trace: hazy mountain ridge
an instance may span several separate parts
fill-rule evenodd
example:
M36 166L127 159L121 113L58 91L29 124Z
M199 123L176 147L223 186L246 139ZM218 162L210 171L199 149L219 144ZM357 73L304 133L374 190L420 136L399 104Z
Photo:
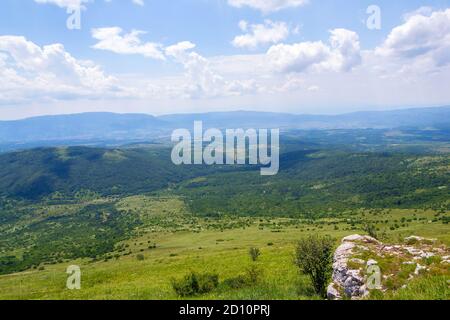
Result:
M433 108L412 109L374 112L361 112L338 115L298 115L282 113L254 112L245 111L167 115L157 117L145 114L86 113L69 115L45 116L13 121L0 121L0 144L35 144L34 146L46 145L45 142L65 143L72 140L78 144L107 140L118 141L149 141L170 135L172 130L178 128L186 128L191 129L194 121L203 121L205 128L280 128L284 130L297 129L311 130L332 129L365 129L369 128L386 129L406 128L427 129L445 129L450 128L450 107L437 107Z

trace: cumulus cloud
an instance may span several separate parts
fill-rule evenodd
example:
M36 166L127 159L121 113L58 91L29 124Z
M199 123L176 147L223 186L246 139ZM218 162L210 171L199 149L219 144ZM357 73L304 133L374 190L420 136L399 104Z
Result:
M431 13L427 10L416 11L415 14L409 15L405 23L393 29L383 44L376 49L376 53L381 56L411 61L432 67L437 67L446 65L450 63L450 9L442 11L436 11Z
M323 42L303 42L290 45L291 44L281 44L271 47L267 53L269 59L274 68L283 72L302 72L313 66L317 65L327 60L330 55L330 49Z
M267 20L263 24L255 25L243 20L238 24L243 33L232 42L238 47L255 48L264 45L272 46L264 53L207 57L200 54L194 43L185 41L168 46L157 43L144 41L143 31L126 32L117 27L93 29L92 36L97 40L93 47L99 50L106 50L120 54L135 54L183 66L184 71L151 78L148 74L136 75L117 75L118 79L106 75L99 66L91 62L78 60L71 55L59 44L41 47L21 37L0 37L0 103L41 99L104 98L114 102L116 97L128 97L148 106L150 99L166 99L168 105L188 103L192 105L215 105L216 101L233 101L234 105L276 104L279 100L297 106L300 100L315 107L319 103L328 106L331 99L342 105L377 104L439 103L448 101L449 96L447 88L450 75L450 10L433 11L423 8L405 16L405 21L391 31L386 39L374 50L361 50L359 36L355 32L345 29L331 29L328 41L311 41L295 43L283 43L287 38L282 32L270 34L267 30L277 30L278 23Z
M91 31L92 35L98 42L93 47L94 49L110 51L119 54L139 54L149 58L164 60L165 58L161 50L162 46L160 44L151 42L142 43L139 37L146 33L138 30L134 30L129 33L123 34L123 30L118 27L109 27L107 28L98 28Z
M103 96L117 97L126 93L118 86L115 78L105 75L100 67L89 61L78 60L66 51L62 44L53 44L41 47L23 37L17 36L0 36L0 103L14 103L37 99L69 99L77 97L90 98L97 98Z
M327 67L335 71L350 71L354 67L361 63L361 50L360 45L359 38L358 34L352 31L345 29L335 29L330 31L331 35L330 39L331 49L332 54L329 62Z
M256 24L250 25L245 21L241 21L239 24L240 29L244 32L246 32L245 34L235 37L232 43L235 47L244 48L254 49L261 45L274 44L279 42L287 38L289 34L289 28L286 23L282 22L272 22L271 20L267 20L262 24Z
M271 12L275 12L283 9L303 6L308 3L308 0L228 0L228 4L234 7L240 8L244 7L248 7L259 10L266 14Z
M352 31L344 29L335 29L330 31L331 35L328 45L321 41L313 42L304 42L293 44L281 44L273 46L268 50L267 55L270 63L277 71L286 72L304 72L309 70L316 71L321 71L325 70L332 71L348 71L357 65L361 63L361 59L359 39L358 35Z
M185 77L186 79L182 94L189 98L197 99L203 97L211 98L225 96L240 95L257 90L256 83L252 80L236 80L228 81L211 67L210 61L196 52L192 51L196 45L188 41L184 41L166 48L165 51L166 55L173 58L176 62L182 64L185 70Z

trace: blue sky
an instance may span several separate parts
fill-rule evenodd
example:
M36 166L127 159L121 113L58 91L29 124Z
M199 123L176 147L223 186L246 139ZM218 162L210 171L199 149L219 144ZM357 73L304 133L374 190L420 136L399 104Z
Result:
M450 104L450 95L443 85L450 80L450 0L419 1L415 0L381 1L337 0L183 0L166 1L146 0L90 0L82 4L80 29L70 30L65 26L69 15L65 10L80 0L2 0L0 14L0 80L0 119L12 119L44 114L54 114L93 111L140 112L159 114L243 109L300 113L340 113L359 110L430 106ZM374 4L380 9L381 29L371 30L367 26L367 7Z

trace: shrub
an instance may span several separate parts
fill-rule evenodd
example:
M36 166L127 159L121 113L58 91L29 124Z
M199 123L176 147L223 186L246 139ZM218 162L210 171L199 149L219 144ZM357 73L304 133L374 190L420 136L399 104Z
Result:
M177 294L181 297L193 296L195 295L208 293L218 287L219 281L219 276L216 274L211 274L207 273L203 274L192 272L179 280L173 279L172 282L172 287Z
M262 276L262 270L255 265L251 265L246 271L246 273L233 278L227 279L224 282L225 285L233 289L238 289L251 286L256 284L261 280Z
M143 261L145 258L143 254L138 254L136 257L138 261Z
M378 238L376 227L371 223L367 222L363 227L363 230L370 236L376 239Z
M250 284L257 284L260 280L262 277L262 270L255 265L251 265L246 271L246 275L248 280Z
M253 262L257 261L257 260L261 254L260 250L257 248L250 248L249 250L249 254Z
M295 262L301 272L309 276L316 292L316 293L326 298L326 289L332 270L332 260L334 243L335 241L329 237L321 237L317 236L311 236L300 241L299 242L296 249Z
M248 286L248 280L245 275L238 275L237 277L226 279L224 282L225 285L233 289L239 289Z

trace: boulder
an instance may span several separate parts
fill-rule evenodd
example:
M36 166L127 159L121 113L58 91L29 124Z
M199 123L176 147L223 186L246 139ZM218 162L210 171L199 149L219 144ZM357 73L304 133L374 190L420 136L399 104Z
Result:
M335 288L334 283L332 283L328 286L327 291L327 298L330 300L340 300L342 297L339 291Z
M366 262L360 258L353 256L358 252L371 251L375 257L399 257L404 265L416 265L414 272L409 275L408 281L428 270L426 267L419 264L422 259L437 256L442 257L441 264L450 264L449 250L443 246L433 248L431 243L436 240L412 236L405 239L409 243L400 245L398 244L385 245L372 237L355 234L343 238L341 245L336 249L333 260L333 269L332 282L328 287L327 295L330 300L342 299L344 295L345 297L354 300L361 299L369 295L369 286L365 283L368 279L363 267L369 267L378 265L377 261L371 259ZM387 275L381 274L384 280L395 277L394 274ZM383 290L388 290L382 286L376 289ZM352 264L355 266L356 270L352 268Z
M368 268L369 266L378 265L378 262L372 259L370 259L367 263Z
M438 240L436 239L428 239L423 237L415 236L414 235L409 237L408 237L404 239L406 243L411 242L430 242L434 243Z
M374 238L366 235L364 236L356 234L355 235L351 235L344 238L343 238L342 242L359 242L376 244L380 244L380 242Z

